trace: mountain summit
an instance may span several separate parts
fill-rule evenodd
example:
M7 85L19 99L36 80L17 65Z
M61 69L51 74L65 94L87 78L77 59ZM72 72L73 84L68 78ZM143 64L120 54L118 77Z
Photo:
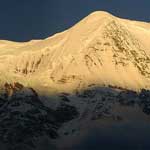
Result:
M0 41L0 64L1 84L7 81L11 81L15 82L16 80L26 85L30 85L36 88L41 87L41 89L47 89L52 88L63 91L73 90L77 88L84 88L91 84L106 86L110 85L130 89L138 90L142 88L150 88L150 49L149 51L150 43L150 24L142 22L121 19L106 12L96 11L85 18L69 29L46 39L21 43L6 41Z

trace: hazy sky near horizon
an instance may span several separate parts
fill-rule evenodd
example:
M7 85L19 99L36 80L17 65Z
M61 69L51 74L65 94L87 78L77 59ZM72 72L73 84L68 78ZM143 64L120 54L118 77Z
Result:
M150 22L150 0L0 0L0 39L4 39L16 41L27 41L33 39L39 39L48 37L56 33L64 30L70 27L92 12L98 10L104 10L109 12L117 16L125 18Z

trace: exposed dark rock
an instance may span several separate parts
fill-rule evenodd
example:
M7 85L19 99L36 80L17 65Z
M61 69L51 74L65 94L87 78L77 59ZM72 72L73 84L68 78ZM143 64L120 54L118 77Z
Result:
M36 148L34 139L44 136L47 136L52 139L59 137L57 131L63 123L79 117L79 112L77 108L69 103L70 101L68 93L61 93L59 97L60 102L57 108L53 109L46 107L40 99L37 92L33 88L25 87L19 83L10 84L6 83L4 86L5 94L0 95L0 141L7 143L15 146L11 148L15 150L21 149L21 145L25 145L32 148ZM117 87L107 87L103 88L91 88L84 91L78 91L77 95L73 95L85 100L81 102L86 104L86 110L81 114L81 118L84 119L89 115L92 120L96 120L106 118L110 118L116 121L121 121L125 118L118 114L113 114L112 109L115 103L116 104L128 106L133 106L136 104L142 109L145 114L150 115L150 91L144 89L139 93L129 90L122 89L116 90ZM71 133L73 134L77 129L72 129ZM70 133L64 131L64 135L68 135Z
M75 118L78 117L79 114L77 110L74 106L71 106L67 104L62 103L64 104L62 104L56 109L57 121L62 123L65 122L66 122Z
M150 115L150 91L148 90L142 89L139 95L140 101L139 105L143 108L143 112L148 115Z
M149 98L150 100L150 91L148 90L142 89L139 95L139 97L140 99L145 101L146 99L146 102Z
M136 92L129 90L124 90L126 91L122 91L118 94L117 98L120 104L124 105L133 106L136 102L137 104L138 98L138 94Z
M25 87L21 84L17 82L12 84L6 83L5 83L4 87L5 93L4 91L4 95L0 95L0 141L12 146L10 148L16 150L19 146L19 150L20 150L22 145L26 145L33 148L37 147L34 144L34 139L43 136L48 136L51 138L57 138L58 136L57 131L60 126L65 122L73 119L78 116L78 113L75 107L69 105L63 104L58 107L57 110L54 110L45 106L44 105L40 99L37 93L33 88ZM67 102L71 101L67 98L67 95L61 95L62 100L66 102Z
M64 95L60 95L62 101L66 102L70 102L69 98L68 97Z
M85 90L81 92L78 92L76 93L78 97L85 98L92 98L96 95L96 91L91 89L87 90Z
M27 88L18 83L11 84L5 83L5 88L8 100L4 100L2 99L1 98L0 103L2 107L0 107L0 140L4 142L14 146L14 149L20 145L27 143L29 144L27 145L34 147L33 141L35 137L38 137L46 135L50 137L51 138L55 138L58 136L57 131L61 124L57 123L56 115L55 111L43 105L43 104L40 100L37 93L31 88Z

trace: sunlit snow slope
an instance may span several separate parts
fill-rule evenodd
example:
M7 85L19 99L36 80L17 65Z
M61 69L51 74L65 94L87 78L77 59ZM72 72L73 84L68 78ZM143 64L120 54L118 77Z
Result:
M18 81L24 84L30 85L33 87L40 87L48 89L51 87L57 90L72 90L76 88L83 88L90 84L106 85L110 85L137 90L143 88L150 88L149 78L150 80L150 24L148 23L133 21L117 18L106 12L98 11L91 14L69 29L64 32L55 35L46 39L21 43L6 41L0 41L0 77L1 83L8 81Z

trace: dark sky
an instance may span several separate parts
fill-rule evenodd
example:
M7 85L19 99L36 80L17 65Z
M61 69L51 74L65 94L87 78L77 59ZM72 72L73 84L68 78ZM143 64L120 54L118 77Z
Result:
M150 22L150 0L0 0L0 39L4 39L16 41L27 41L31 39L38 39L45 38L53 34L64 30L70 27L86 16L90 13L96 10L104 10L110 12L115 15L120 17L132 19L145 21Z

